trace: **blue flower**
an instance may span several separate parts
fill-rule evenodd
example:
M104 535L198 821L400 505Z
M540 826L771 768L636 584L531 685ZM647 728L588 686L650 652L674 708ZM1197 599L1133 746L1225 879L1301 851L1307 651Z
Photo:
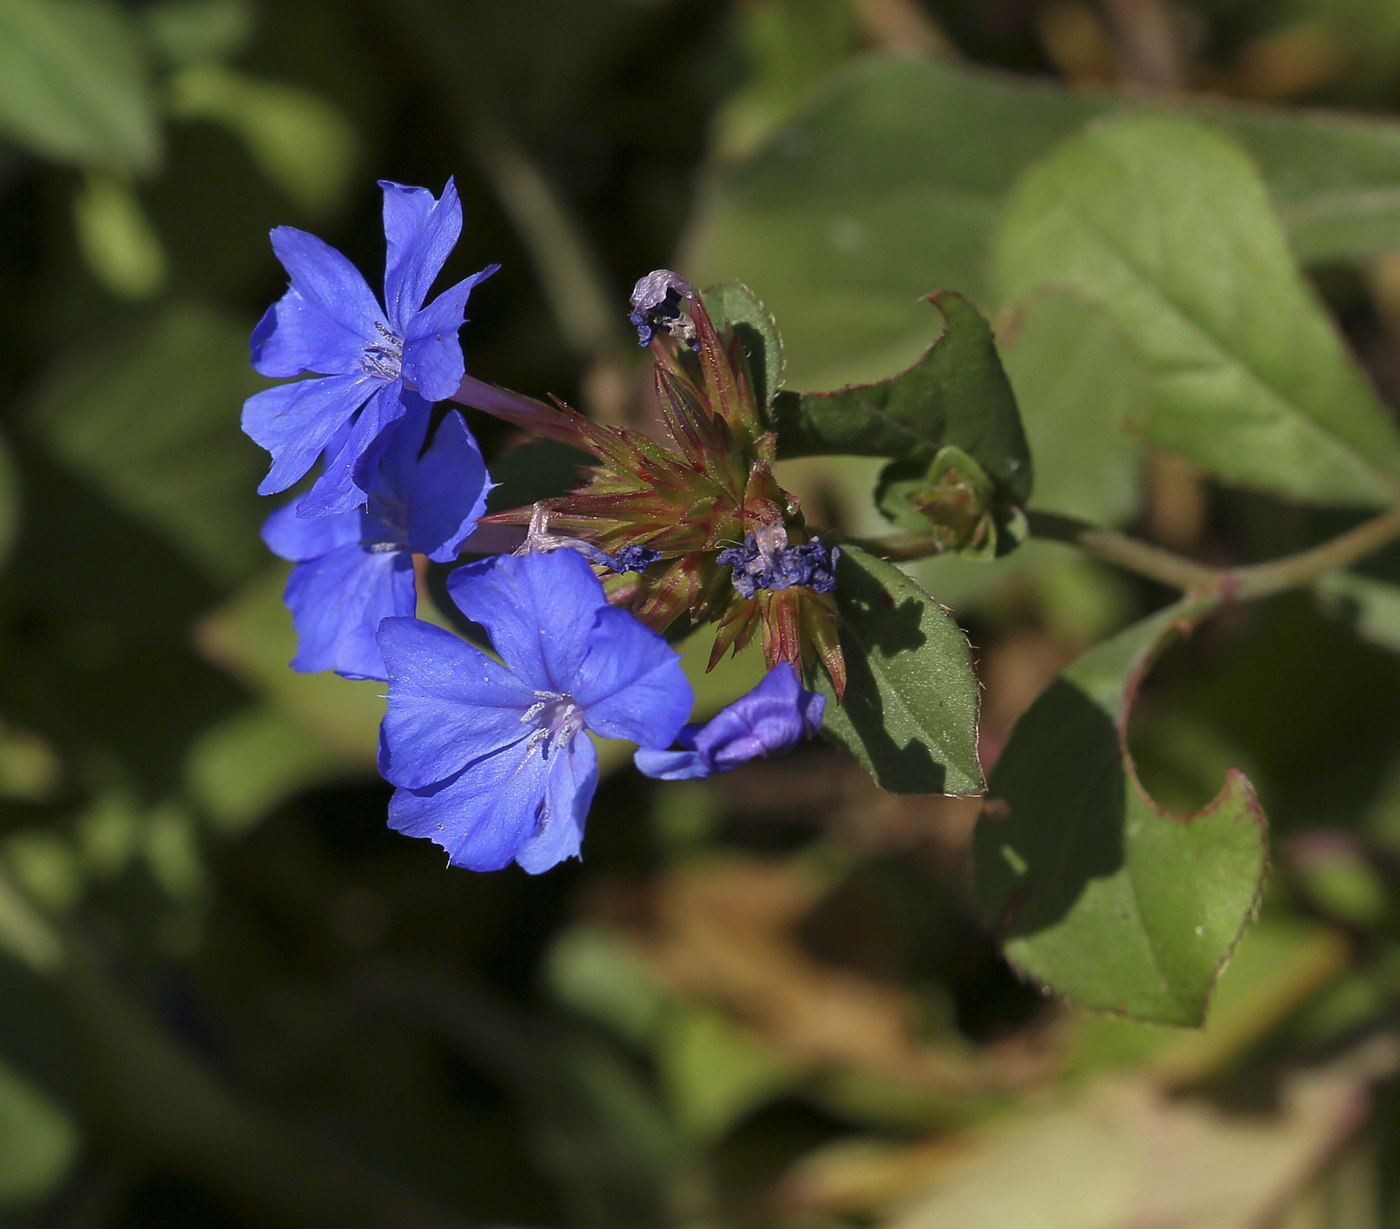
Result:
M276 386L249 398L243 409L243 431L272 454L272 465L258 493L275 494L295 484L325 454L323 473L297 506L301 517L343 514L365 503L386 429L404 414L404 387L415 389L429 401L444 400L457 390L465 371L458 335L470 290L500 266L493 265L451 287L424 308L424 298L461 233L462 213L455 186L450 179L439 201L427 190L381 180L387 253L383 307L356 268L339 252L311 234L284 225L270 232L274 251L290 276L292 285L261 319L250 338L253 367L264 376L285 377L314 373L316 377Z
M693 779L729 771L752 759L789 752L800 740L817 735L824 717L825 696L802 689L792 664L780 661L757 686L704 724L688 724L676 738L682 750L639 749L634 756L637 767L647 776L668 780Z
M420 458L432 408L413 392L404 393L408 414L392 429L363 509L323 517L300 518L292 504L276 510L264 524L263 539L275 554L295 563L284 596L300 639L292 668L305 672L332 670L351 678L387 678L375 636L382 618L414 614L416 598L411 551L441 562L451 561L484 510L489 483L478 447L459 412L450 412L438 427L430 448Z
M380 771L397 789L390 803L389 825L404 834L430 838L447 850L451 864L476 870L498 869L514 861L534 874L578 853L585 818L597 783L596 753L584 730L650 747L666 747L675 739L694 701L676 651L628 612L608 605L600 582L585 559L571 550L551 553L501 557L460 568L450 577L449 590L462 612L485 627L505 666L448 632L414 619L388 618L378 637L390 677L389 706L381 731Z
M746 534L744 546L727 548L716 556L716 563L732 567L732 585L744 599L751 599L759 589L781 590L796 585L808 586L818 593L830 593L835 587L835 568L840 556L840 548L827 546L817 538L790 548L787 544L786 532L780 524Z

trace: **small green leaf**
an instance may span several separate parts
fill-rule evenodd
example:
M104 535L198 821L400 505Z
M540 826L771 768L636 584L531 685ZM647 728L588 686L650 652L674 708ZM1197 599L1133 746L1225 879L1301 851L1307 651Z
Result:
M1136 512L1140 499L1143 456L1131 436L1132 424L1145 416L1150 405L1147 373L1123 337L1095 307L1069 295L1049 295L1032 302L999 340L1002 359L1015 392L1034 465L1035 487L1029 506L1106 525L1122 524Z
M946 445L928 465L906 461L893 461L882 472L875 491L875 504L890 522L909 531L938 540L941 550L988 561L1013 550L1027 538L1027 527L1023 513L997 502L992 484L976 461L954 445Z
M1223 479L1317 502L1350 505L1386 504L1400 478L1400 436L1297 268L1261 181L1244 152L1229 137L1182 118L1138 115L1109 121L1066 143L1028 172L1007 206L994 258L1000 285L1014 299L1045 286L1073 287L1096 300L1133 345L1151 373L1153 406L1140 428L1145 441L1198 461Z
M1244 774L1232 769L1217 797L1198 814L1180 818L1159 810L1138 783L1120 738L1138 684L1173 632L1196 623L1213 603L1182 601L1101 644L1074 662L1019 721L989 781L990 802L977 826L974 848L977 899L984 921L1001 935L1008 958L1026 974L1082 1006L1158 1023L1200 1025L1209 992L1257 906L1266 867L1266 821Z
M135 32L120 6L101 0L0 0L0 131L39 156L74 165L97 165L141 171L153 169L159 158L159 131Z
M217 63L195 63L180 71L171 82L171 110L179 119L208 120L222 125L242 140L262 174L308 212L326 212L343 199L358 157L358 139L344 114L329 101L300 86L249 77Z
M732 329L748 361L755 385L755 400L760 408L767 408L782 385L784 361L781 337L773 317L747 287L735 282L711 287L703 295L705 306L717 330Z
M944 317L944 329L920 360L903 372L872 384L852 386L829 393L780 393L773 405L781 458L839 454L889 457L911 462L931 462L943 447L953 444L976 460L1004 497L1023 504L1031 491L1031 460L1014 397L986 321L966 299L954 293L938 292L927 297Z
M125 178L101 172L89 172L81 190L73 197L74 219L79 247L93 276L113 295L132 300L149 299L163 287L168 274L168 264L161 241L132 185Z
M823 733L853 753L886 791L905 794L972 794L982 791L983 781L977 750L978 690L967 639L952 617L902 571L854 546L842 546L837 571L836 597L841 621L841 644L849 674L843 703L837 704L828 677L819 670L817 683L828 698Z
M257 529L271 507L253 494L266 459L238 429L239 405L262 384L247 366L246 328L239 322L200 304L176 304L140 328L130 328L64 356L34 392L29 423L52 455L121 508L163 535L221 584L247 575L265 556Z
M80 1139L77 1126L59 1103L8 1063L0 1058L0 1208L13 1209L38 1202L51 1194L68 1173L78 1154Z

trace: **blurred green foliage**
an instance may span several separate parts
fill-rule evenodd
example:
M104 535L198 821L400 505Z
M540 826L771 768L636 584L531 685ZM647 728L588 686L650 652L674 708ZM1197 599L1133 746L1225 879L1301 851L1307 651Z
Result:
M288 672L293 635L258 535L260 453L237 432L238 405L261 384L246 368L245 334L284 284L265 231L284 222L316 230L372 272L382 260L374 178L462 188L468 226L448 274L505 263L474 300L464 343L473 374L538 396L553 392L611 421L645 423L645 366L626 345L625 291L654 266L751 286L782 325L787 366L764 365L769 387L820 392L914 364L930 343L929 291L958 290L991 317L1037 473L1030 508L1125 526L1212 561L1262 559L1322 541L1354 520L1275 496L1364 504L1395 465L1385 428L1399 391L1400 27L1387 0L1195 0L1139 6L1054 0L606 0L460 0L0 0L0 402L0 1224L28 1227L353 1226L1006 1226L1121 1229L1144 1223L1373 1229L1400 1225L1400 1101L1391 1087L1400 986L1400 557L1392 550L1305 593L1223 613L1162 656L1124 731L1152 797L1182 813L1215 799L1231 766L1247 770L1273 825L1273 874L1256 923L1224 968L1204 1030L1156 1028L1059 1004L1016 977L987 932L998 910L967 891L975 801L884 794L851 757L825 744L709 782L657 786L612 752L580 863L541 876L460 873L383 825L387 789L372 775L381 686ZM1016 749L1017 717L1068 729L1058 672L1084 650L1166 605L1165 592L1041 542L995 563L947 557L910 568L952 610L929 633L973 647L982 691L955 696L960 729L981 704L981 752L948 743L959 791L995 759L1059 833L1084 777ZM883 463L841 455L782 462L811 519L862 536L882 527L868 497ZM1153 984L1136 924L1121 933L1136 985L1194 1017L1234 933L1226 924L1167 951L1168 990ZM521 503L566 485L578 459L473 420L497 476ZM1123 12L1164 11L1182 91L1172 103L1130 88ZM1172 414L1176 384L1215 380L1255 416L1203 443ZM1132 858L1161 870L1195 856L1177 821L1143 810ZM757 676L751 655L703 677L704 635L684 647L709 712ZM1230 900L1251 896L1262 852L1253 836L1212 869ZM1074 667L1103 724L1123 671L1088 677L1142 626ZM1092 242L1127 217L1139 278L1111 277ZM1122 202L1104 162L1166 166L1179 168ZM1121 867L1062 922L1134 893ZM908 721L936 739L948 697L920 680L926 703ZM994 846L1007 875L1054 847ZM979 460L989 474L1023 444L999 438ZM1242 491L1154 451L1184 453ZM1038 972L1058 953L1015 951Z

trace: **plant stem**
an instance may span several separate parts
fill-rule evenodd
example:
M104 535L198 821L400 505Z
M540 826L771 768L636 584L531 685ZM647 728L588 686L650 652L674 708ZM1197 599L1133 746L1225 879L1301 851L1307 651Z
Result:
M1219 587L1222 574L1219 570L1119 532L1053 513L1027 512L1032 536L1069 543L1121 567L1174 588L1193 593L1205 593Z
M1327 574L1349 566L1400 536L1400 505L1319 546L1269 562L1225 569L1211 567L1122 533L1058 514L1031 511L1026 514L1033 537L1068 543L1124 569L1197 597L1215 596L1225 600L1253 600L1309 584ZM943 548L935 538L902 536L876 540L852 540L885 560L906 561L938 555Z
M1400 536L1400 506L1396 507L1317 547L1265 563L1225 569L1212 568L1124 534L1053 514L1032 512L1027 515L1034 536L1067 542L1121 567L1200 597L1215 594L1227 600L1252 600L1307 585L1326 574L1343 569Z

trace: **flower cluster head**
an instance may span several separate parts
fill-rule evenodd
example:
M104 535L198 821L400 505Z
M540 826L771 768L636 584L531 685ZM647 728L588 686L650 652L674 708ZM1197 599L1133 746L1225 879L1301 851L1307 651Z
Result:
M838 554L804 529L799 508L771 477L776 444L754 399L746 360L734 337L718 335L697 292L677 274L660 270L637 283L630 317L655 357L657 389L676 450L632 432L600 427L564 406L554 409L467 378L458 336L468 295L495 265L424 301L462 229L461 206L450 180L439 200L427 190L382 181L387 257L382 305L346 258L312 234L280 226L271 237L292 284L255 327L252 362L263 375L298 378L258 393L244 404L243 429L273 456L259 493L277 494L317 471L306 492L268 516L262 535L273 552L294 564L284 593L299 639L293 668L388 681L388 710L381 728L380 771L394 787L390 826L441 844L453 865L484 871L516 863L533 874L577 854L599 771L590 735L633 741L642 771L666 779L703 776L788 749L820 728L825 699L801 688L798 670L820 658L839 692L845 680L831 595ZM490 480L477 444L459 411L436 415L432 404L451 397L591 451L599 460L583 490L532 507L484 517ZM771 671L763 683L704 725L686 725L694 694L663 632L685 611L719 623L711 666L762 628ZM463 615L487 632L494 655L417 617L416 556L448 564L486 522L529 526L519 551L460 567L448 578L448 592Z
M660 269L637 282L631 318L653 354L656 398L673 446L668 446L628 429L600 426L561 404L556 408L465 383L461 399L528 429L591 453L597 459L583 488L533 507L514 509L485 518L486 522L535 526L544 512L554 541L574 539L616 558L623 549L646 546L660 557L643 575L616 583L610 594L649 626L664 632L681 615L719 625L710 665L747 644L760 628L768 667L784 661L801 671L822 662L839 697L845 686L845 666L838 639L833 573L840 553L822 543L805 525L798 502L775 481L776 439L754 394L755 383L742 345L730 329L718 333L700 294L675 272Z

